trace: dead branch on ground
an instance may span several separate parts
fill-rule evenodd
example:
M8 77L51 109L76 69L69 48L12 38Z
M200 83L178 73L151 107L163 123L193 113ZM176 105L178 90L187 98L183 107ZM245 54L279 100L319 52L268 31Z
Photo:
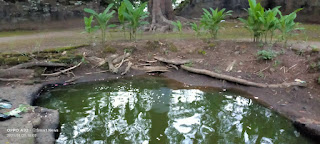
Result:
M41 74L41 76L58 76L72 70L78 67L83 63L81 62L76 65L67 69L59 71L60 72L57 72L49 74Z
M130 70L131 66L132 68L133 63L130 61L129 61L127 66L124 72L120 74L123 75L127 74Z

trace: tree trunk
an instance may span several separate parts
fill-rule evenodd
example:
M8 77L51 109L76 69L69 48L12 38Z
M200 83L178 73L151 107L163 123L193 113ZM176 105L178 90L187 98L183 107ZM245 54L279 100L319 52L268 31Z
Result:
M151 14L152 22L150 28L150 30L156 30L165 31L171 28L172 26L172 21L170 21L175 19L175 17L173 12L172 1L173 0L149 0L149 6L148 4L149 13Z

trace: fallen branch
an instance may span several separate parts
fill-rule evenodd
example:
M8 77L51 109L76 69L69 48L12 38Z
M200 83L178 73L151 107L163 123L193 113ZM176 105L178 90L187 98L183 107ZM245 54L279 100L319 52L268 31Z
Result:
M158 61L156 60L151 60L153 61L147 60L139 59L139 63L141 60L141 62L150 63L156 63Z
M181 65L189 63L193 62L191 61L193 60L189 60L177 59L171 59L169 60L165 58L161 57L155 57L153 58L159 61L171 64L177 65Z
M127 74L130 70L130 69L133 64L131 61L129 61L127 66L124 72L120 74L123 75Z
M20 79L14 78L10 79L0 78L0 81L8 82L17 81L21 81L25 79Z
M62 74L72 70L78 67L83 63L81 62L76 65L67 69L57 72L49 74L42 74L42 76L58 76Z
M296 82L289 83L275 84L269 84L257 83L249 81L243 79L237 78L231 76L220 74L210 71L203 69L198 69L189 67L182 65L181 64L181 68L187 71L199 74L202 74L210 76L214 78L225 80L230 81L228 82L233 82L238 83L244 85L257 87L264 88L283 88L293 86L305 86L305 84L304 83Z
M134 66L136 67L132 67L133 69L142 70L148 73L157 72L168 72L169 71L167 67L161 66L145 66L141 68Z
M17 65L7 69L7 70L11 69L9 70L16 69L25 69L27 68L39 66L40 67L66 67L67 65L62 63L58 63L44 62L28 62L30 63L25 63Z
M120 62L124 59L128 58L131 54L129 53L125 53L125 54L118 57L114 59L113 59L112 63L115 64Z
M118 68L115 67L112 61L113 61L113 57L111 57L107 59L108 67L109 67L109 71L111 71L111 72L116 74L117 72L118 74Z

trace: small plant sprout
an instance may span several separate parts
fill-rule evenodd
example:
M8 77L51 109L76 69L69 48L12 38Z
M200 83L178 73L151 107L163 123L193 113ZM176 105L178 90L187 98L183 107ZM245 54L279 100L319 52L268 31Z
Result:
M172 22L172 25L174 25L174 31L178 31L180 34L182 31L182 23L179 21L175 21L177 22Z
M100 26L98 26L101 31L102 39L102 43L104 44L106 40L106 29L108 28L116 26L114 25L108 25L109 20L114 16L112 15L116 12L112 10L110 13L109 11L113 6L113 4L109 4L107 8L105 9L103 13L99 13L99 14L93 10L91 9L85 8L84 11L92 15L97 21L99 25Z
M225 9L221 9L220 12L218 8L214 10L211 7L210 10L211 12L207 11L209 10L203 9L204 12L202 16L200 21L201 23L201 27L202 27L207 30L208 30L212 38L217 38L218 30L220 29L220 25L219 24L224 20L226 16L231 15L232 11L229 11L225 12Z
M270 60L274 59L277 55L276 52L275 52L272 50L261 50L260 52L259 50L257 54L259 59L266 60Z
M144 11L147 6L147 2L143 3L139 5L133 6L133 4L128 0L124 0L123 2L126 7L126 10L123 10L122 13L125 19L129 22L128 26L130 30L130 40L134 39L135 41L136 39L136 37L137 29L141 26L149 23L146 20L145 22L145 18L147 18L149 13L145 11Z

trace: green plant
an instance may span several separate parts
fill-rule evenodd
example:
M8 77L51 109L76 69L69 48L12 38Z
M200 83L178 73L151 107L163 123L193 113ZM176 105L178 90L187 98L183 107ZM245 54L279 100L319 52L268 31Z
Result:
M145 12L144 10L147 6L147 2L143 3L140 5L133 6L133 4L128 0L124 0L123 2L126 7L126 10L123 10L122 13L125 19L126 20L130 23L129 24L128 26L130 30L130 40L135 39L136 41L136 37L137 29L141 26L149 23L143 19L148 18L148 12Z
M258 5L256 1L257 0L248 0L249 2L249 6L250 6L247 10L248 14L248 18L246 20L241 18L239 18L240 21L244 23L246 28L253 34L253 41L255 42L260 41L260 39L262 35L264 30L263 29L263 24L260 18L264 16L264 9L259 2Z
M113 6L113 4L109 4L107 8L104 11L104 12L98 14L98 13L91 9L85 8L84 11L91 14L97 21L99 25L98 27L101 31L102 39L102 43L104 44L106 40L106 29L109 27L113 27L116 25L108 25L109 20L114 16L112 15L116 12L112 10L110 13L109 11Z
M273 67L278 67L282 62L278 60L275 60L273 64Z
M261 15L260 14L259 20L262 22L263 26L263 31L262 31L265 38L265 42L267 43L267 39L269 32L270 34L270 42L272 42L275 31L277 29L279 21L277 17L279 10L280 6L276 7L272 9L270 9L266 11L265 11L263 16Z
M226 16L231 15L232 11L229 11L225 12L225 9L221 9L220 12L218 8L214 10L211 7L210 10L211 12L207 11L209 10L203 9L203 11L204 11L200 21L201 22L201 26L205 29L209 31L210 35L214 38L217 38L218 30L219 30L221 21L225 19Z
M191 67L192 67L193 63L191 62L187 63L185 63L184 66Z
M275 58L277 56L276 52L275 52L272 50L261 50L257 52L258 58L260 59L267 60L271 60Z
M311 46L309 47L311 47L311 51L314 52L320 52L320 48L317 47L313 45Z
M126 13L126 9L127 11L125 3L122 2L119 7L118 10L118 17L119 21L122 26L122 29L124 33L124 37L126 37L125 34L125 29L126 31L125 24L125 20L124 13Z
M174 25L174 31L178 31L180 34L182 31L182 23L179 21L175 21L177 22L172 22L172 25Z
M191 28L194 32L195 30L196 36L198 36L200 35L200 27L198 26L199 25L194 22L190 24L191 26Z
M91 43L93 40L93 38L92 33L96 32L99 28L98 26L92 26L93 18L93 16L88 17L90 18L86 17L84 17L85 28L85 32L89 34L90 40Z
M199 52L197 53L204 55L206 55L206 51L201 49L197 51Z
M293 31L297 30L301 30L303 29L302 27L298 27L299 23L297 23L293 20L295 20L297 16L297 14L295 14L303 9L302 8L295 10L295 11L288 15L284 15L284 17L280 11L279 12L280 17L279 20L278 28L281 33L281 40L285 41L284 42L285 48L287 44L287 42L289 37L293 35Z
M86 31L89 35L90 34L98 30L99 28L99 26L96 26L92 27L93 18L92 14L88 19L88 17L84 17L85 27L85 33Z

